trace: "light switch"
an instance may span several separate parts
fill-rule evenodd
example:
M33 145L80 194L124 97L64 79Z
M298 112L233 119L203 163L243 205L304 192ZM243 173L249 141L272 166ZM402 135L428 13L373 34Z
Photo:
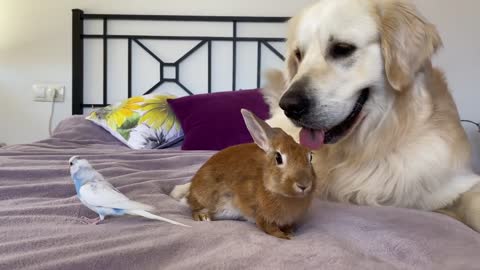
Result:
M34 97L35 100L40 99L44 99L46 95L46 88L42 86L38 85L34 85L33 87Z

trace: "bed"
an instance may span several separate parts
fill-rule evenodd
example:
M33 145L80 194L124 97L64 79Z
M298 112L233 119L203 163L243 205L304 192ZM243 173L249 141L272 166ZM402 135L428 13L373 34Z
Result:
M100 103L88 103L84 101L83 74L83 38L98 38L104 42L109 36L106 31L100 36L86 36L82 31L83 21L90 18L102 21L113 19L138 19L142 20L167 19L197 20L213 18L188 17L111 15L83 14L79 9L73 12L73 111L76 115L63 121L58 125L50 138L35 143L9 146L0 149L0 269L480 269L480 236L465 225L446 216L434 213L385 207L377 208L338 204L316 200L304 222L299 228L294 239L289 241L277 239L263 233L250 223L239 221L193 222L189 209L167 195L174 185L187 182L199 168L215 151L180 151L178 146L160 150L132 150L113 138L109 133L82 116L85 108L107 106L108 100L105 94ZM153 205L156 209L155 213L192 226L187 228L135 217L110 218L100 225L86 225L81 216L92 218L96 215L82 205L75 196L75 190L69 175L67 160L73 155L80 155L85 158L116 187L133 199ZM216 17L212 20L263 20L284 21L285 18ZM126 38L128 43L145 37L115 36L111 38ZM258 44L270 41L260 38L251 40ZM103 81L102 86L106 93L107 83Z

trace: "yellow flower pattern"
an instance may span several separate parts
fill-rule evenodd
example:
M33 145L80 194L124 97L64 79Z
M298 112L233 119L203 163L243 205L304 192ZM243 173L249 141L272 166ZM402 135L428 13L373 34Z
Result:
M115 130L122 126L125 121L130 117L132 117L135 113L135 111L141 108L141 104L144 100L144 97L138 96L140 97L133 97L123 102L119 105L113 108L106 116L107 123L109 127Z
M143 122L156 129L162 127L168 132L169 132L174 125L177 120L175 115L168 105L167 99L172 99L176 97L172 96L165 95L161 96L159 95L145 101L141 108L144 113L140 119L140 122ZM178 124L177 129L178 131Z

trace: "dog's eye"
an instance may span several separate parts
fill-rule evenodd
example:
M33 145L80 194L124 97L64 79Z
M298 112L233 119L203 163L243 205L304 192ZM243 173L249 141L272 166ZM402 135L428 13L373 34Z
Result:
M336 43L334 44L333 44L330 50L330 54L334 59L343 58L350 56L354 53L357 48L355 45L346 43Z
M300 50L298 49L295 50L295 55L296 59L300 62L302 61L302 54Z
M278 152L277 151L275 157L277 165L282 165L283 163L282 155Z
M310 152L308 154L308 159L310 163L312 162L313 154L314 153Z

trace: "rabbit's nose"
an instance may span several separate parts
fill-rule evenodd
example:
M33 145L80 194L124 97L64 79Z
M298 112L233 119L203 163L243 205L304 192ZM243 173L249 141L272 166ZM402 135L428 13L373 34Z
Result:
M298 183L296 183L296 186L302 191L304 191L309 187Z

